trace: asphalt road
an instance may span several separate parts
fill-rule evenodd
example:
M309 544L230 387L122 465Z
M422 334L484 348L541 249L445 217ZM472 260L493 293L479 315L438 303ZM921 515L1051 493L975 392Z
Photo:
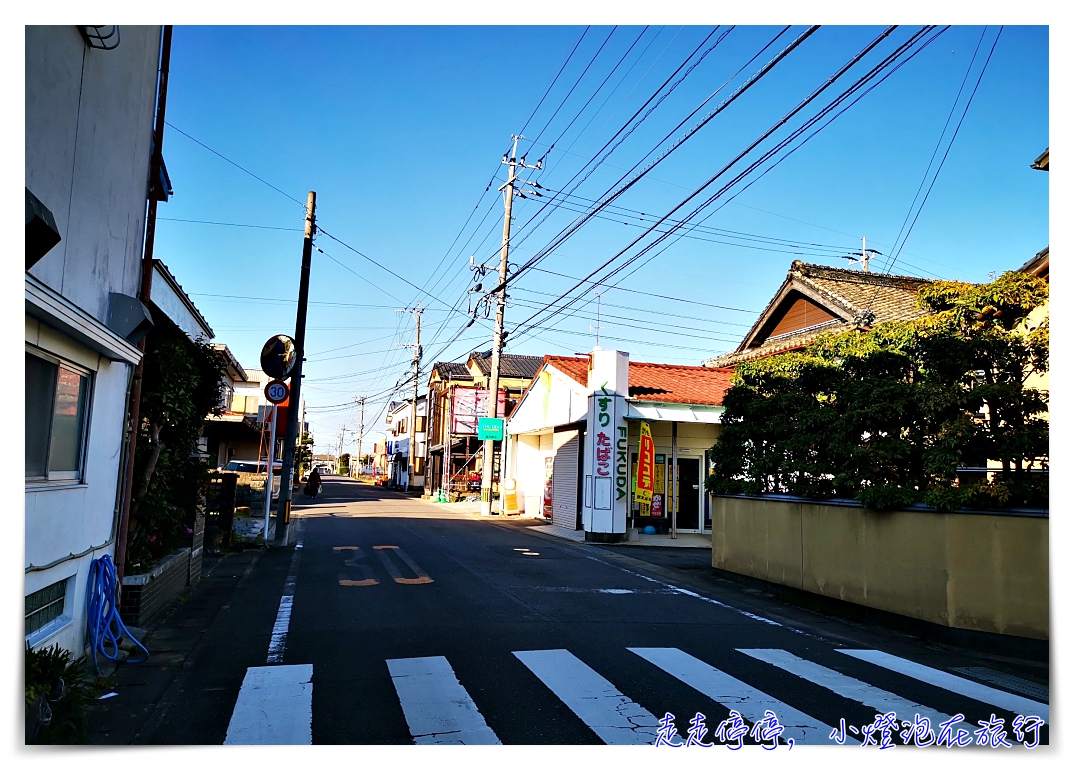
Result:
M268 550L238 589L172 693L167 717L146 737L149 743L184 744L260 743L377 744L444 743L564 744L651 743L661 734L660 719L675 726L673 741L687 739L691 720L703 714L707 743L724 723L723 742L742 733L745 743L771 742L779 720L781 745L833 742L829 733L845 724L847 743L859 743L878 714L894 711L901 721L928 715L934 734L951 715L963 714L970 730L982 729L977 720L1003 719L1008 742L1018 745L1010 725L1019 713L1047 717L1046 667L1012 678L1010 666L788 606L759 591L712 578L707 551L593 546L555 538L533 520L483 519L337 477L326 477L321 498L297 501L298 547Z

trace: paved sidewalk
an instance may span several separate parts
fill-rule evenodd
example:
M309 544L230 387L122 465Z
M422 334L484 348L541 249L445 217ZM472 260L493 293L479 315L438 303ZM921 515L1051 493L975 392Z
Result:
M119 665L112 676L114 696L95 701L89 709L89 731L91 744L123 745L141 742L138 738L152 727L170 688L184 668L189 666L191 657L222 608L228 604L237 589L264 552L260 549L250 549L207 560L203 564L203 577L194 590L184 596L168 615L150 629L143 641L150 653L150 659L143 663ZM131 657L137 657L141 654L139 649Z

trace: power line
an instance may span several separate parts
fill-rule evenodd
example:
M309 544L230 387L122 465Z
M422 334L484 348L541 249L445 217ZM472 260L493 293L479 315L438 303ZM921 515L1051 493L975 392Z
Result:
M726 37L734 27L728 28L686 71L667 91L663 91L720 28L716 26L688 56L613 135L596 154L605 153L590 169L591 161L586 164L569 180L563 186L569 185L585 172L581 179L574 184L573 191L586 181L663 102ZM556 199L554 195L551 199L546 199L534 215L516 230L516 236L528 227L544 212L544 219L518 242L509 245L516 247L522 243L546 221L551 211L544 210ZM565 240L599 210L599 208L592 213L562 230L553 240L560 239L560 243ZM653 100L657 101L639 119L635 120ZM627 187L605 202L605 205L623 192ZM614 189L614 184L608 191Z
M598 49L576 80L553 113L551 117L546 122L544 127L539 131L535 141L539 140L541 136L550 125L566 102L574 92L581 81L597 59L618 28L617 26L613 26L607 37ZM585 108L589 104L596 92L593 94L582 109L583 112ZM581 113L581 110L569 124L567 128L574 123L574 122ZM562 132L557 139L562 137Z
M524 264L508 279L508 283L543 259L575 232L589 219L629 189L716 116L747 91L820 28L813 25L800 35L740 86L704 119L697 124L674 144L628 182L620 186L588 214L553 239L552 243L542 249L533 257ZM720 37L716 45L724 38Z
M798 105L793 108L711 177L651 227L585 277L588 280L609 265L653 231L656 227L708 187L762 142L817 98L848 71L852 67L895 30L893 25L880 34L863 49L811 93ZM605 281L617 272L624 269L675 232L679 228L674 228L659 237L622 265L603 278L601 282ZM688 221L709 205L731 185L726 185L682 220L684 222ZM513 329L511 334L515 336L524 325L532 322L542 311L538 311ZM786 49L775 59L763 68L761 72L767 72L794 47ZM729 184L733 184L758 165L758 160ZM562 312L568 306L561 306L549 314L545 321ZM581 285L580 282L560 296L565 297ZM806 38L803 34L791 46L796 46ZM756 77L748 82L756 82ZM580 298L576 298L570 302L575 302ZM520 269L513 277L517 277ZM742 91L742 86L736 93ZM857 88L857 84L851 88ZM815 31L815 27L810 30Z
M230 164L279 193L290 200L300 205L305 209L306 203L288 194L279 188L217 151L192 136L168 121L165 121L166 125L220 158Z
M897 238L896 240L898 247L896 251L893 255L885 271L885 276L889 273L898 258L901 251L920 215L935 184L968 112L977 91L982 81L1004 28L1001 24L986 59L977 78L977 80L967 100L961 116L948 142L944 153L933 175L925 194L917 208L912 220L903 237L900 245ZM871 305L875 302L882 285L878 285L870 302L868 307L871 312ZM976 58L977 50L971 59L970 68ZM950 120L950 114L943 130L945 131ZM925 174L927 178L929 170L927 167ZM981 40L985 37L983 30ZM960 85L959 94L963 91ZM981 41L978 41L978 49L979 49ZM929 167L931 167L932 159L930 159ZM915 193L915 202L918 195ZM939 148L939 140L936 147ZM910 209L913 210L913 202ZM936 151L934 149L933 159ZM920 192L920 185L917 191ZM941 132L941 142L943 134ZM967 75L970 73L968 68ZM963 85L966 83L964 78Z
M294 228L237 223L223 222L162 217L157 216L157 221L171 221L187 223L194 223L211 225L237 227L258 229L288 231L289 232L302 232L303 228Z
M553 86L557 81L591 27L587 26L583 31L581 35L553 78L548 84L544 92L528 118L527 118L518 134L523 134L534 116Z

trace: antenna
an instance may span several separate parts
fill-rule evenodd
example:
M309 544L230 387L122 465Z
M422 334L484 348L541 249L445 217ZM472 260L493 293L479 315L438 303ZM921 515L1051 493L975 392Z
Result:
M590 325L590 332L596 331L596 347L600 348L600 332L602 328L610 329L615 327L602 327L600 323L600 311L601 299L604 293L597 291L593 291L597 298L597 308L596 325Z
M874 249L866 248L866 237L862 235L862 246L860 255L854 254L844 256L851 264L856 263L861 263L863 272L869 273L869 261L876 256L882 256L882 253Z

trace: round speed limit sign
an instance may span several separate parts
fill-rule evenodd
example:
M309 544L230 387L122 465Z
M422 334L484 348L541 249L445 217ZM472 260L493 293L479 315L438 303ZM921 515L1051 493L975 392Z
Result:
M287 400L289 392L287 384L279 380L273 380L266 385L265 390L265 394L267 399L270 403L278 405Z

